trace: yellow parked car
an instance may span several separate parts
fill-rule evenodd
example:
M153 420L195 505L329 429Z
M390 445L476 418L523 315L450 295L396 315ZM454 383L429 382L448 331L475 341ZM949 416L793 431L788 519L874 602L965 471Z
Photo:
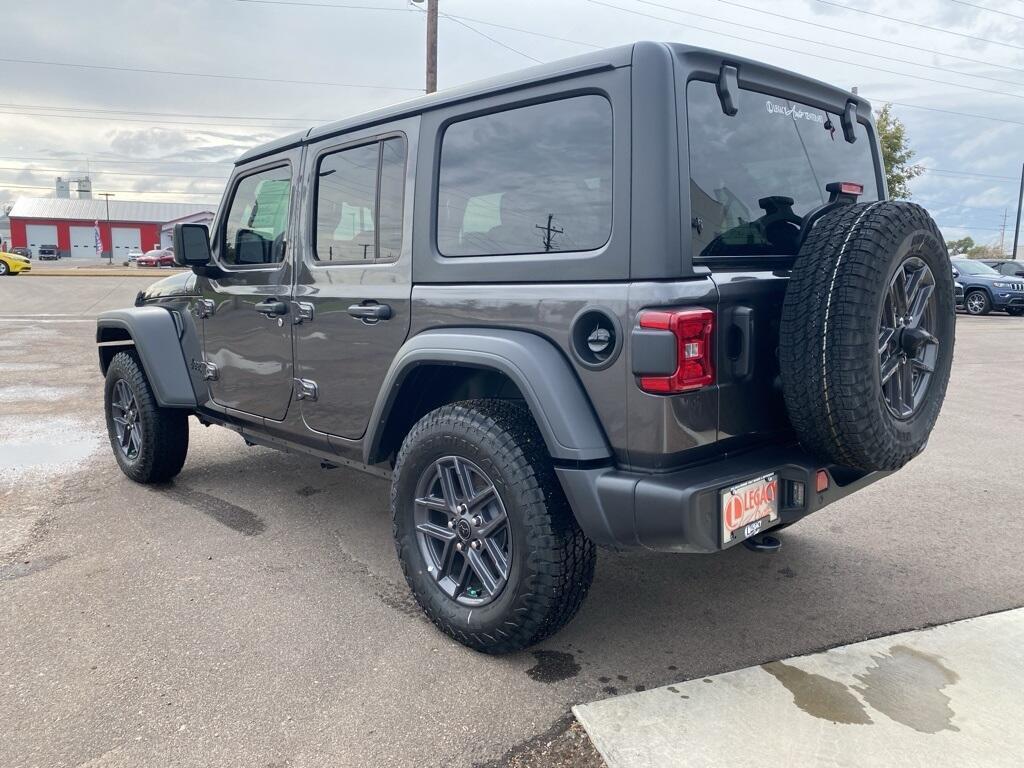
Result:
M11 253L5 252L0 252L0 277L11 275L11 276L30 271L31 269L31 261L25 257Z

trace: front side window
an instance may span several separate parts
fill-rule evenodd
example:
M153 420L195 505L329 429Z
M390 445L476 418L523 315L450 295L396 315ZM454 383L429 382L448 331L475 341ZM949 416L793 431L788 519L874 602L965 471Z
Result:
M499 255L591 250L602 247L610 236L612 217L612 110L606 97L585 95L493 113L455 123L447 128L442 139L437 218L439 252L446 256Z
M826 185L832 182L857 182L865 187L860 201L878 200L879 192L870 137L863 123L855 124L856 142L846 142L839 115L792 101L744 89L739 90L738 111L733 117L724 114L713 82L690 81L686 93L691 179L691 208L694 257L778 255L796 255L802 217L828 200Z
M226 220L222 256L224 263L232 265L262 265L278 263L284 259L284 243L288 222L290 199L291 174L288 165L245 176L237 185Z
M396 259L401 249L406 150L404 139L396 137L324 155L319 161L317 173L316 206L315 258L322 262L355 262Z

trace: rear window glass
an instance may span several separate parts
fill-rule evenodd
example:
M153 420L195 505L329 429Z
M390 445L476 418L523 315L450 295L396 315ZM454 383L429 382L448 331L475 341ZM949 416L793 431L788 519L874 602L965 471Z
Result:
M612 115L610 103L600 95L585 95L489 114L455 123L445 131L442 142L437 219L439 251L445 256L498 255L590 250L602 247L611 235Z
M839 115L795 102L747 90L740 90L737 115L724 115L714 83L692 80L687 88L692 230L695 259L724 256L796 255L800 218L829 199L825 186L834 181L858 182L864 186L861 202L880 199L868 129L858 121L855 128L857 140L851 144L845 140Z

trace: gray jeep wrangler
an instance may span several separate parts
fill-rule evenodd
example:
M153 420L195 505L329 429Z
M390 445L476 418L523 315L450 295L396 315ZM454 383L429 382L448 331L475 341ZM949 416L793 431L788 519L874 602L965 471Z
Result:
M285 138L246 153L237 162L212 229L184 223L175 232L175 258L190 269L141 291L134 308L103 313L96 329L112 453L127 476L140 483L166 482L182 470L189 439L188 416L237 431L247 442L307 454L327 465L355 466L390 479L395 544L408 584L423 610L443 631L472 648L495 654L524 648L554 633L575 615L593 579L596 546L690 553L778 546L772 533L898 469L923 449L944 400L954 346L953 280L943 239L929 215L915 204L888 201L870 105L856 95L757 62L681 45L645 42L595 53L414 100Z

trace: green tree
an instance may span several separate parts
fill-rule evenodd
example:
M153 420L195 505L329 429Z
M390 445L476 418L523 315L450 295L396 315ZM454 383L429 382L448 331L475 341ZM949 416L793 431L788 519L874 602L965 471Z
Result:
M959 255L969 253L976 245L974 240L969 236L959 239L945 242L950 255Z
M908 182L925 172L923 166L911 164L915 153L910 147L904 124L891 113L891 104L886 104L877 115L876 124L880 142L889 195L893 199L909 199L911 195Z

